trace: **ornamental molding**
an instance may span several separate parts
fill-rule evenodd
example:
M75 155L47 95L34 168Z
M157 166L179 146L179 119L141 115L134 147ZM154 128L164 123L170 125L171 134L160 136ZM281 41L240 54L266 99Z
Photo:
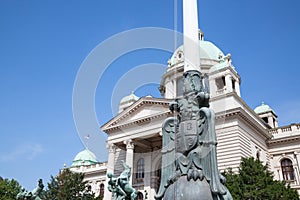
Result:
M293 142L300 142L300 135L295 135L297 136L288 136L274 139L274 138L267 141L268 145L271 146L281 144L287 144Z
M138 124L151 121L151 120L159 118L171 114L171 112L168 108L169 104L172 100L171 99L167 99L148 97L143 97L113 118L101 127L102 131L109 133L112 131L114 131L124 127L127 127L134 124ZM139 110L148 105L161 105L167 109L161 111L161 112L150 115L140 118L128 121L121 121L123 120L130 117Z
M255 130L255 132L264 137L268 139L272 138L271 137L271 133L270 135L265 128L266 127L262 127L258 122L253 119L251 115L250 115L243 109L239 107L240 108L237 108L231 109L221 113L216 113L216 120L224 119L240 119L247 123L244 123L248 125Z
M126 145L126 149L134 149L135 144L133 142L131 139L127 140L122 142Z
M108 134L109 134L115 131L121 130L123 128L129 127L133 125L145 123L148 123L155 119L163 118L164 120L167 117L172 115L173 113L171 111L167 111L165 112L157 113L155 114L134 120L112 126L111 126L104 130L105 129L101 129Z

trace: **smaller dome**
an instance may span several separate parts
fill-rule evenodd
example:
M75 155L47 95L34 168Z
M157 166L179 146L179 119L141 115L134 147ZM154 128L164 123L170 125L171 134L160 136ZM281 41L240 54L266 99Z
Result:
M87 165L96 164L98 162L94 153L93 154L90 150L86 149L82 151L77 154L73 160L71 167L76 166Z
M254 109L254 112L258 114L264 113L267 112L272 111L275 112L270 108L271 107L263 102L262 103L262 104Z
M139 97L136 96L132 90L132 93L130 95L126 96L121 99L120 104L125 104L137 101L138 99L139 101Z

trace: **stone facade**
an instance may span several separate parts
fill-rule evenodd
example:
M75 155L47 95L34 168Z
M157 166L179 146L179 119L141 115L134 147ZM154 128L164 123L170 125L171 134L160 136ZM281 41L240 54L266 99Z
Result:
M201 69L206 79L206 84L210 89L210 105L216 115L216 131L218 143L217 150L218 166L221 171L231 167L236 173L242 157L253 157L268 165L277 180L285 180L300 192L299 164L300 160L300 124L294 124L283 127L278 127L277 115L272 109L266 106L253 110L241 99L240 82L240 77L232 63L230 54L224 55L219 48L212 43L205 40L201 31L199 37ZM175 115L169 109L169 103L182 95L182 79L184 59L183 47L179 47L170 59L159 88L162 98L154 98L150 96L138 98L132 94L125 98L127 103L121 102L120 111L116 116L100 128L108 134L107 146L109 150L108 161L106 167L107 171L119 175L122 170L121 161L124 160L132 169L131 183L138 191L138 199L153 199L159 186L160 181L161 155L162 142L161 131L162 123L166 118ZM105 174L101 173L101 178L98 173L95 177L105 183L105 194L104 199L110 200L113 196L106 190ZM87 174L93 174L86 169Z
M85 175L84 181L87 181L87 185L96 196L100 196L98 195L104 196L105 191L107 187L106 178L107 168L107 164L106 162L102 163L99 162L99 163L87 165L82 164L81 166L74 166L70 167L70 170L74 172L80 173L84 173Z

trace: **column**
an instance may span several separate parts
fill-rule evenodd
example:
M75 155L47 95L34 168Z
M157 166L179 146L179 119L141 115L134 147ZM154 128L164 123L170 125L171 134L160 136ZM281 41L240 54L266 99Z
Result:
M238 81L235 81L234 85L235 83L235 90L238 96L240 96L240 85Z
M144 191L147 191L148 195L148 199L154 199L154 196L151 195L151 178L152 172L151 174L152 170L151 168L152 166L152 161L151 163L152 157L152 152L148 153L146 153L143 155L144 161Z
M133 162L134 146L134 144L131 139L123 142L125 143L123 144L126 144L126 164L131 167L131 171L130 182L128 182L132 185L133 168L134 167Z
M273 128L274 128L273 117L271 116L271 112L269 117L268 115L268 124Z
M213 78L209 78L210 92L211 97L215 97L217 94L216 79L214 76Z
M278 122L276 118L275 123L275 128L278 128Z
M114 164L115 158L116 146L112 143L107 143L107 146L106 146L109 151L108 157L107 168L107 173L109 172L114 173ZM104 198L102 199L107 200L111 200L112 198L112 192L108 191L108 182L109 180L106 176L105 187L104 194Z
M296 163L298 171L295 173L296 179L298 180L298 184L300 184L300 151L296 152L294 152L296 158L296 162L298 163Z
M233 89L232 84L232 76L229 74L228 73L225 77L226 91L227 93L232 92L232 87Z

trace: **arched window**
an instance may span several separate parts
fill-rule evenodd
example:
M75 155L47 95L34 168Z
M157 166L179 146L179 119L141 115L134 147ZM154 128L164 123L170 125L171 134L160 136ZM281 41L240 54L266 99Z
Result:
M281 161L281 166L284 180L289 180L287 181L294 180L294 173L292 161L289 159L286 158Z
M259 162L260 160L260 150L257 150L256 154L256 158Z
M136 178L138 182L143 181L144 175L144 159L142 158L140 158L137 163L137 171Z
M105 187L103 183L101 184L100 185L100 194L99 194L102 198L104 195L104 189Z
M143 194L140 192L138 192L137 196L137 200L143 200Z

